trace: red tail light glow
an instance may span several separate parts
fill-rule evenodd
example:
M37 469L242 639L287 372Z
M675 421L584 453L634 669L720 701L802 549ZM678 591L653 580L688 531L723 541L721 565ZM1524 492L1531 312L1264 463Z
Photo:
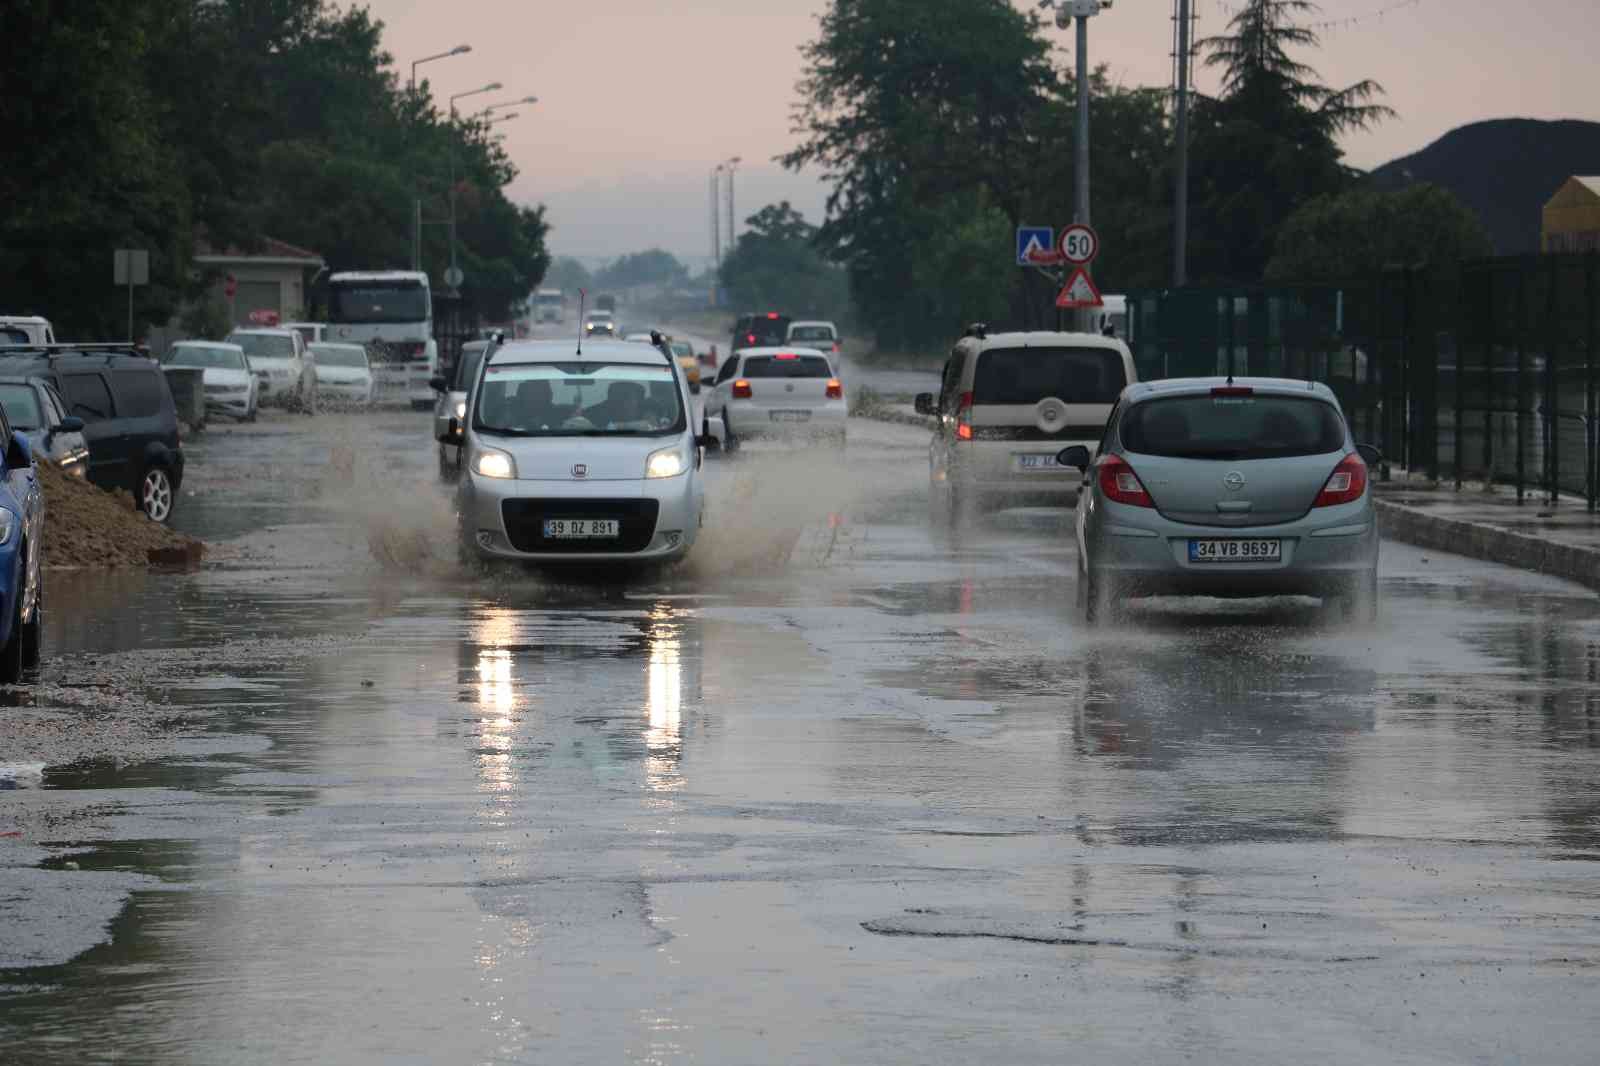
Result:
M1253 396L1253 388L1246 386L1220 386L1211 388L1210 395L1214 397L1240 398Z
M1314 502L1313 507L1325 507L1353 502L1360 499L1366 491L1368 479L1368 469L1359 455L1352 453L1341 460L1332 473Z
M769 312L766 317L770 320L775 320L780 317L779 313L775 312Z
M832 353L837 354L841 351L839 342L834 342L832 346Z
M732 398L741 399L748 399L753 397L752 389L749 381L744 379L739 379L734 381L732 388Z
M1155 505L1133 469L1125 460L1114 454L1106 454L1097 461L1099 488L1107 500L1125 505L1150 508Z
M970 421L973 404L973 393L964 391L959 397L956 414L957 420L956 436L959 441L971 441L974 436L973 429Z
M747 343L754 345L756 341L756 335L750 332L747 336Z
M843 399L843 393L842 382L837 379L831 379L827 382L826 389L826 398L833 399Z
M778 360L785 361L795 360L798 359L798 355L794 353L778 353L773 357Z

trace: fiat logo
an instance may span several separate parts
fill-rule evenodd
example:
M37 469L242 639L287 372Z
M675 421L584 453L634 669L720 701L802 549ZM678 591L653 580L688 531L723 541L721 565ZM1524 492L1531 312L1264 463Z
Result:
M1240 471L1233 471L1226 474L1223 479L1224 486L1231 491L1238 491L1242 489L1245 483L1245 477Z
M576 479L582 479L587 477L587 466L584 464L575 464L572 469L572 476Z

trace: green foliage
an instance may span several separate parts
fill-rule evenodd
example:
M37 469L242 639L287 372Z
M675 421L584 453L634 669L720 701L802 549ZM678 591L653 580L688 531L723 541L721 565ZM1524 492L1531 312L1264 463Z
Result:
M593 289L593 278L589 270L577 259L570 257L563 257L554 261L545 279L545 284L550 287L560 288L564 293L574 294L580 289Z
M478 120L441 116L425 94L400 87L381 46L382 26L364 8L342 9L325 0L78 0L71 4L19 0L7 7L7 38L21 43L0 74L0 138L12 149L0 174L0 275L7 291L5 309L44 313L69 337L122 337L127 309L111 286L110 251L121 246L151 250L152 285L136 292L136 318L145 325L165 323L185 298L198 297L205 281L190 269L194 241L203 233L214 245L251 245L268 235L319 251L331 269L401 267L410 262L411 200L420 194L430 222L448 215L453 161L461 259L469 271L463 296L468 313L502 319L548 269L542 212L518 208L502 195L515 170ZM429 226L423 256L439 288L448 258L444 226Z
M735 307L781 307L794 317L843 318L848 305L848 284L843 271L825 261L813 245L817 231L786 200L776 205L768 205L747 219L748 230L741 234L735 247L724 259L721 275L722 283Z
M600 290L623 290L647 285L679 284L687 280L688 271L674 256L658 247L624 256L595 274L594 285Z
M1446 190L1422 183L1394 193L1362 189L1309 201L1290 216L1278 231L1277 250L1266 271L1268 281L1328 282L1355 279L1382 267L1436 265L1491 255L1491 240L1477 216Z

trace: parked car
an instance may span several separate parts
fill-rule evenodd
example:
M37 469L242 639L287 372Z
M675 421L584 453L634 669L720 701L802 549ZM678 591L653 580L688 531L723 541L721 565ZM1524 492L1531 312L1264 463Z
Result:
M243 350L258 381L258 403L262 405L277 405L314 414L317 406L317 382L313 364L314 360L301 334L291 329L277 328L234 329L226 338L227 343L239 345Z
M42 568L45 503L26 437L12 426L5 411L0 407L0 440L4 441L3 464L0 468L0 683L15 684L27 670L37 666L40 657L44 602Z
M1355 443L1334 393L1324 384L1271 378L1166 379L1123 389L1096 457L1082 444L1063 449L1057 457L1060 466L1084 470L1076 518L1079 565L1078 602L1091 622L1118 613L1130 597L1158 594L1231 597L1308 593L1338 606L1344 618L1376 621L1379 540L1367 469L1382 460L1376 449Z
M257 416L259 382L241 346L225 342L183 341L172 345L164 365L203 368L203 386L207 411L253 422Z
M744 314L737 319L733 328L729 352L731 356L746 348L763 347L780 347L786 345L790 317L774 311L760 314Z
M175 403L160 365L127 345L73 345L0 348L0 377L39 378L49 384L67 405L66 414L81 419L89 453L88 480L109 490L131 492L137 506L154 521L168 522L176 504L185 466Z
M1131 352L1121 341L1096 334L1045 332L990 333L980 326L972 328L955 346L943 370L940 394L923 393L914 398L917 413L938 417L930 449L930 505L935 521L962 518L998 501L1070 502L1079 493L1078 471L1059 465L1056 454L1069 443L1095 448L1119 393L1137 379Z
M49 461L70 477L87 477L89 453L82 420L65 412L65 406L53 387L40 378L0 377L0 404L13 431L23 434L28 440L32 457Z
M0 315L0 344L56 344L51 323L45 318L37 316Z
M845 446L848 410L843 387L826 355L812 348L760 348L741 350L724 362L705 405L708 414L720 417L725 428L724 445L732 452L743 439L774 436L815 438L829 441L840 447Z
M817 349L829 354L836 364L841 352L839 332L833 322L821 320L800 320L789 323L785 343L791 345L800 345Z
M498 342L498 338L465 342L450 377L435 377L433 384L437 397L434 413L434 436L438 444L438 466L440 480L454 481L460 475L460 447L446 442L449 422L454 419L458 425L465 424L467 397L474 383L485 351Z
M367 351L362 345L325 342L311 344L310 350L314 356L314 372L316 376L318 402L368 406L373 402L375 394L375 381Z
M465 557L534 562L632 563L669 561L687 554L698 536L703 506L702 449L708 442L692 423L689 393L675 365L652 347L622 342L586 343L582 361L575 360L570 341L516 341L498 348L490 355L479 386L470 391L464 420L448 427L442 442L465 447L465 461L456 496L461 550Z

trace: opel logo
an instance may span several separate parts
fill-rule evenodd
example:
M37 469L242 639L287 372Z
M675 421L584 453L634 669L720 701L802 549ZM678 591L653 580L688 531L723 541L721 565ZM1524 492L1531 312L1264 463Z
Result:
M785 392L792 393L796 387L793 384L785 384Z
M1244 487L1245 481L1244 475L1238 471L1231 471L1224 476L1223 481L1226 488L1231 491L1239 491Z
M576 479L582 479L587 477L587 466L584 464L575 464L572 469L572 476Z

